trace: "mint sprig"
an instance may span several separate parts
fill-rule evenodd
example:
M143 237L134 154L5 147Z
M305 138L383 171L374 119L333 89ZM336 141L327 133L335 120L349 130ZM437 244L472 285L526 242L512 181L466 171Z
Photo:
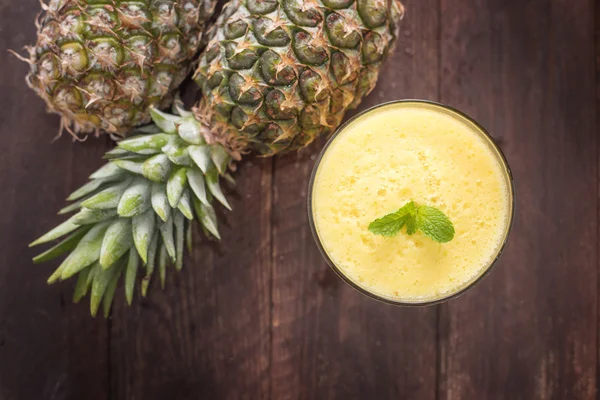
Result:
M450 241L454 238L455 232L453 224L447 216L440 210L434 207L425 205L417 205L414 201L410 201L397 211L386 215L370 223L368 228L372 233L388 237L397 235L405 225L407 235L412 235L419 231L433 240L439 243L445 243Z

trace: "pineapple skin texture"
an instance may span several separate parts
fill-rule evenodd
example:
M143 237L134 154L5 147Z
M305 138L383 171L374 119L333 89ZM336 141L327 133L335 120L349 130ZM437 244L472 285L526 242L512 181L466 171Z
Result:
M194 78L202 90L204 97L194 111L197 118L209 126L214 139L225 145L233 155L253 151L267 156L304 147L321 134L330 134L339 126L346 111L357 106L374 87L383 61L391 50L398 33L398 24L403 15L403 6L396 0L232 0L226 6L208 33L210 40L200 59Z
M214 12L216 0L52 0L42 4L43 10L35 24L38 28L37 43L28 48L31 68L26 81L46 103L49 110L62 116L61 126L73 134L105 131L109 133L124 136L136 126L150 122L149 105L165 108L171 104L176 90L190 70L191 64L201 45L205 24Z

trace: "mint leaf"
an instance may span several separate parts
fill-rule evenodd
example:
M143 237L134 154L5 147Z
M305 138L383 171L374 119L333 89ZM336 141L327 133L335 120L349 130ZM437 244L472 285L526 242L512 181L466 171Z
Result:
M410 216L410 218L406 225L407 227L407 231L406 231L408 235L412 235L417 232L418 227L416 218L414 214Z
M391 213L370 223L368 228L372 233L388 237L395 236L402 228L406 224L410 222L414 224L414 218L416 210L415 204L411 201L394 213Z
M399 215L396 213L391 213L370 223L368 228L372 233L388 237L395 236L402 228L406 223L409 217L408 215Z
M413 216L414 216L417 210L417 205L413 202L415 201L410 201L397 211L397 213L407 214Z
M406 227L406 233L411 236L418 230L433 240L440 243L446 243L453 239L455 232L453 224L445 214L437 208L425 205L420 206L411 201L395 212L388 214L381 218L377 219L370 223L368 228L372 233L388 237L394 236L398 234L405 225Z
M439 209L429 206L423 205L418 208L416 221L419 229L422 233L429 237L433 240L440 243L445 243L450 241L454 238L455 232L453 224L445 214Z

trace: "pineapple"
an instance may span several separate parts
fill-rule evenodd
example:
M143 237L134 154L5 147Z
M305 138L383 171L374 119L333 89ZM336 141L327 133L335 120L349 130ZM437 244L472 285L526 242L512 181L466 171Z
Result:
M217 0L50 0L49 4L42 3L43 12L37 21L38 31L36 46L28 47L31 70L27 77L28 84L47 104L49 111L62 115L61 126L73 134L104 131L118 135L125 135L135 126L150 122L149 105L163 108L171 104L174 93L189 71L191 64L200 47L204 25L212 15Z
M207 235L220 238L213 200L230 209L220 186L221 179L233 180L228 172L242 155L251 152L266 156L304 147L320 134L331 133L340 123L346 110L357 105L374 86L380 66L396 36L396 25L402 14L402 6L394 0L284 0L233 0L225 9L210 32L210 42L201 56L195 77L205 95L192 112L185 111L179 101L174 104L175 115L164 113L151 106L149 110L154 124L137 131L144 134L120 141L106 156L109 162L89 177L90 181L68 198L73 202L60 213L79 212L31 244L46 243L67 235L61 242L35 258L35 262L46 261L66 253L71 252L49 279L49 283L79 275L73 300L78 301L91 291L91 313L95 316L102 302L105 315L109 313L119 277L124 274L126 298L131 304L138 275L142 271L141 292L144 296L156 267L164 286L167 264L172 263L178 270L182 268L184 241L191 247L191 223L197 219Z
M233 0L225 7L216 23L209 32L210 42L201 56L195 77L205 97L196 110L197 117L207 123L225 146L235 151L257 151L264 156L304 147L321 134L331 133L340 123L346 111L357 106L365 95L371 91L375 85L380 66L396 35L398 21L402 15L402 6L394 0Z

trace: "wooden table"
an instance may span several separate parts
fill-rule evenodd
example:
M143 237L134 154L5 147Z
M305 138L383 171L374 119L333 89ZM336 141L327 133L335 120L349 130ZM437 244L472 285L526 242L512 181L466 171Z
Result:
M468 293L439 307L399 308L378 303L359 294L339 280L320 257L309 230L305 203L309 174L322 142L298 154L272 159L251 159L240 166L237 191L231 196L234 211L225 215L220 246L198 238L182 272L169 274L165 291L153 286L150 297L127 307L119 290L111 319L89 317L87 304L71 304L73 281L47 287L45 280L56 265L32 265L29 241L62 220L56 214L67 194L101 164L100 157L110 144L105 138L74 144L65 136L51 145L59 120L45 113L43 104L22 82L27 66L6 54L6 48L18 49L34 40L33 19L39 7L36 0L0 0L0 142L0 400L95 399L411 399L593 399L598 388L598 348L599 208L598 74L594 32L599 39L600 7L591 0L406 0L407 13L397 48L384 70L377 87L360 109L388 100L413 97L437 100L462 109L486 126L502 146L514 171L517 196L517 212L512 236L501 262L485 280Z

